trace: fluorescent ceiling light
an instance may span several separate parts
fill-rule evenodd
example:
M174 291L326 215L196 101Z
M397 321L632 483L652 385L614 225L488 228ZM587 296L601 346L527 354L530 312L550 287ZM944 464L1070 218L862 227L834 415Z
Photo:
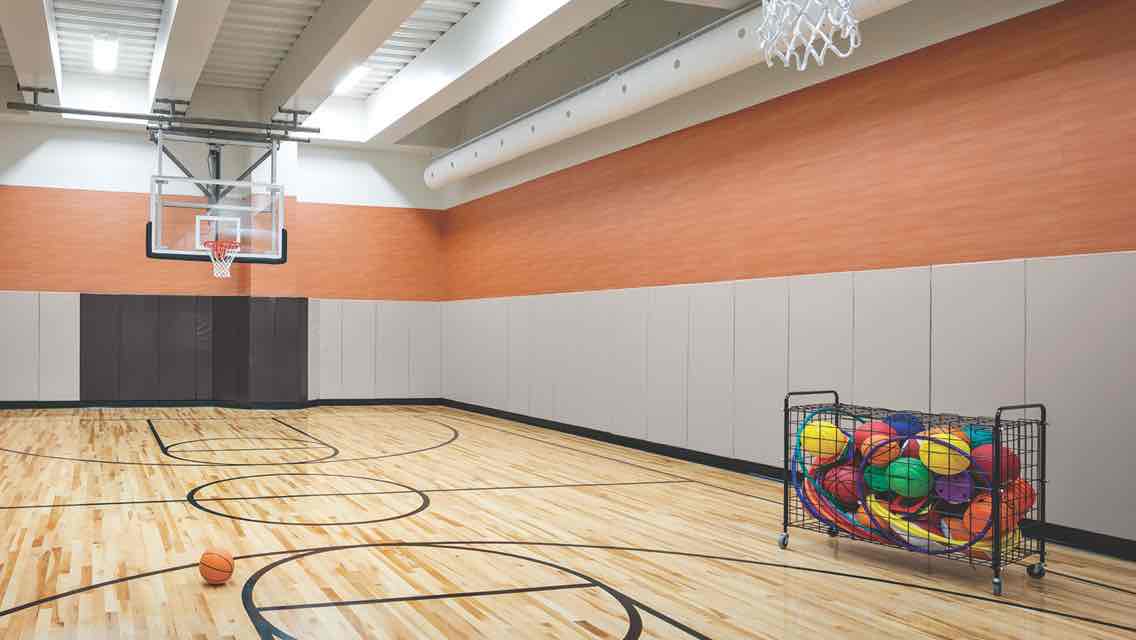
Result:
M99 35L92 38L92 66L98 72L107 74L112 73L116 70L118 61L119 41L107 35Z
M335 88L334 93L337 95L342 95L351 91L366 74L368 70L365 66L360 65L354 68Z

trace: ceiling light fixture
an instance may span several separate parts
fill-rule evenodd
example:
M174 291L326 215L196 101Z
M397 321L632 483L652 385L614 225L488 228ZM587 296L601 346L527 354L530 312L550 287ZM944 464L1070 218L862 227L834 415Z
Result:
M354 68L343 80L339 82L334 91L335 95L343 95L351 91L363 78L367 74L368 70L365 66L360 65Z
M112 73L117 69L119 46L119 41L106 34L97 35L92 38L92 65L95 71L106 74Z

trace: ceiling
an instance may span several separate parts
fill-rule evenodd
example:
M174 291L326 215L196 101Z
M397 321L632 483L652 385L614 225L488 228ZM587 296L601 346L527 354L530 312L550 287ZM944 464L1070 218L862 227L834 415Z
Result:
M5 41L2 33L0 33L0 67L10 67L12 64L11 58Z
M259 90L263 88L305 28L323 4L325 0L232 0L200 77L199 83L228 87Z
M368 58L364 65L368 72L354 87L343 95L356 98L367 98L432 45L477 6L480 2L469 0L425 0L419 8Z
M279 108L315 111L312 121L324 130L318 137L333 143L425 151L448 147L515 114L576 87L725 14L715 0L44 0L0 1L0 60L0 66L12 66L20 83L56 89L46 98L67 107L129 112L143 110L160 98L191 100L193 115L264 121L280 115ZM120 43L116 70L100 75L94 68L92 39L103 34ZM354 85L336 94L344 79L361 68L365 70Z
M148 78L150 70L163 12L163 0L51 0L62 68L66 72L92 73L92 36L106 34L118 39L119 45L118 65L114 75L121 77Z

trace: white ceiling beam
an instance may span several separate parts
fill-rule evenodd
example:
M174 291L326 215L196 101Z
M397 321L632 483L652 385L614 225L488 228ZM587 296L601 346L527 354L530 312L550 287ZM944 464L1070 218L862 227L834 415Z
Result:
M58 45L54 23L54 15L49 6L49 0L22 0L18 1L2 0L0 4L0 29L3 33L20 85L54 89L55 94L40 95L41 104L59 105L62 88L62 78ZM30 102L32 98L31 92L24 92L23 100Z
M486 0L401 71L366 101L367 133L363 138L382 144L393 144L618 5L621 0Z
M313 111L333 94L335 87L353 69L364 62L421 5L421 0L336 0L324 4L306 27L263 90L261 109L262 118L271 118L281 106L292 109Z
M149 103L158 98L189 100L192 95L218 33L229 6L231 0L166 0L149 78Z
M727 10L737 10L752 0L668 0L669 2L681 4L693 5L711 8Z

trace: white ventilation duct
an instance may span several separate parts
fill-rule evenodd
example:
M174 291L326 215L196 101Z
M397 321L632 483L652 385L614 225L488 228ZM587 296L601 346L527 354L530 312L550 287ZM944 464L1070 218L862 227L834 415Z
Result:
M500 165L529 153L647 109L764 61L764 56L755 33L763 18L761 5L755 5L741 10L616 72L516 118L435 158L426 168L423 179L430 188L436 189ZM906 3L911 0L857 0L853 13L862 21Z

